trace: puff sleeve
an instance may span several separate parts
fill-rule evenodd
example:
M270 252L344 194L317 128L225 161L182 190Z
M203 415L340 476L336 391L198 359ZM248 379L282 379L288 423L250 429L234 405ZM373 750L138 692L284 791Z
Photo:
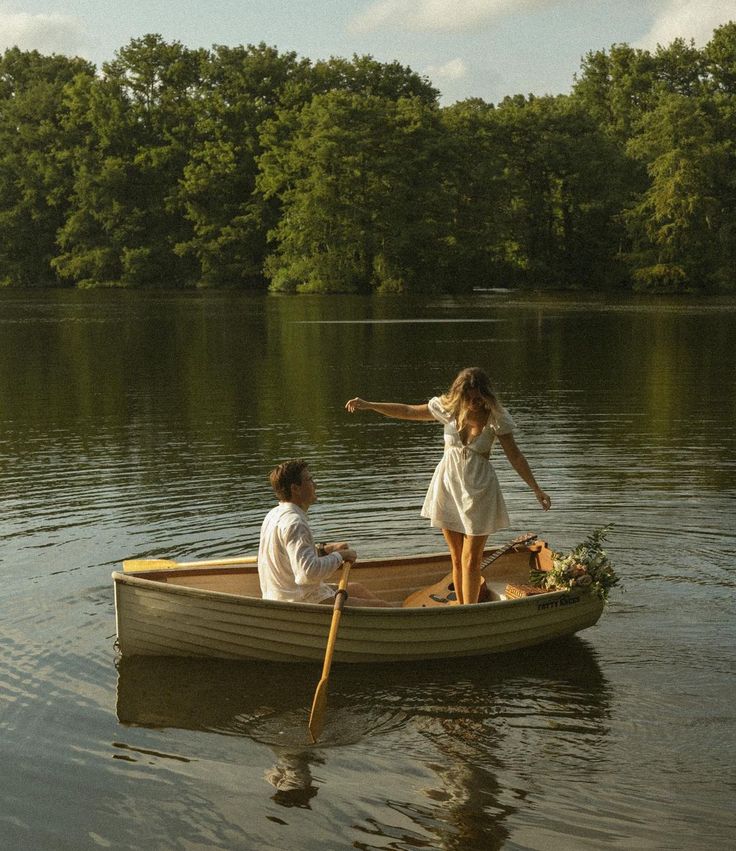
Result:
M498 405L498 409L493 415L489 424L497 436L500 436L512 433L515 429L516 425L509 411L502 405Z
M452 417L442 406L439 397L434 397L429 400L428 405L429 411L435 419L444 425L446 425L452 421Z

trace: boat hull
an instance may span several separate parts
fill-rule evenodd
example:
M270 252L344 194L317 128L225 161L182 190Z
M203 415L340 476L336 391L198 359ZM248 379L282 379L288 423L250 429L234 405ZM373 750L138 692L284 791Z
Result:
M322 661L333 609L325 605L283 603L210 588L193 587L192 573L162 580L114 572L118 647L122 655L175 656L284 661ZM602 612L604 603L595 595L584 589L572 592L553 592L515 599L504 599L498 589L492 601L468 606L444 606L417 608L346 608L343 612L334 653L334 662L359 663L392 662L482 655L515 650L573 634L596 624ZM408 559L394 566L396 573L412 567ZM432 570L441 574L445 567L438 556ZM513 572L500 575L499 590ZM392 570L381 562L384 578ZM364 576L370 578L370 565L359 565L368 568Z

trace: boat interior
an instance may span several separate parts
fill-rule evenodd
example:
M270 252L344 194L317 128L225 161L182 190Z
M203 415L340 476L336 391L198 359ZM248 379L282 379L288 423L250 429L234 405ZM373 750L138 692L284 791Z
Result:
M423 555L397 556L360 561L351 568L350 580L361 583L374 593L397 607L419 607L451 604L453 599L451 584L451 564L448 552ZM482 572L487 589L481 596L481 601L490 602L506 600L511 596L521 596L529 592L530 569L535 566L544 569L551 565L551 552L544 541L536 541L528 545L517 545L513 549L489 548L484 555L484 561L492 561ZM132 575L158 582L254 598L261 597L257 566L253 564L235 566L214 564L206 567L190 567L137 572ZM520 593L508 594L511 589L522 589Z

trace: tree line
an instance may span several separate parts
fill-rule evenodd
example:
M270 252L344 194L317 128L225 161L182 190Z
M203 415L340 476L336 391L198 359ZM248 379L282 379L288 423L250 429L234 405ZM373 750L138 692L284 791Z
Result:
M496 286L655 291L733 291L736 287L736 22L721 25L703 49L679 39L652 52L621 44L586 54L568 95L512 96L495 105L476 98L442 107L432 82L397 62L383 64L366 55L315 62L264 45L192 49L152 34L133 40L99 69L82 59L9 48L0 58L0 287L231 287L280 292L459 292Z

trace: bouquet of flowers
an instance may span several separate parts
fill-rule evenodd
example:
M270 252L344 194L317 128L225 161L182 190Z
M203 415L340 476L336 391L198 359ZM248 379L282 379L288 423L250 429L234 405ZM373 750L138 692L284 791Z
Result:
M606 601L610 589L619 583L620 579L616 574L603 548L603 542L610 528L606 526L593 532L584 542L578 545L569 553L565 555L556 552L552 554L553 565L551 570L532 570L531 579L534 585L550 590L570 590L588 587L602 599Z

